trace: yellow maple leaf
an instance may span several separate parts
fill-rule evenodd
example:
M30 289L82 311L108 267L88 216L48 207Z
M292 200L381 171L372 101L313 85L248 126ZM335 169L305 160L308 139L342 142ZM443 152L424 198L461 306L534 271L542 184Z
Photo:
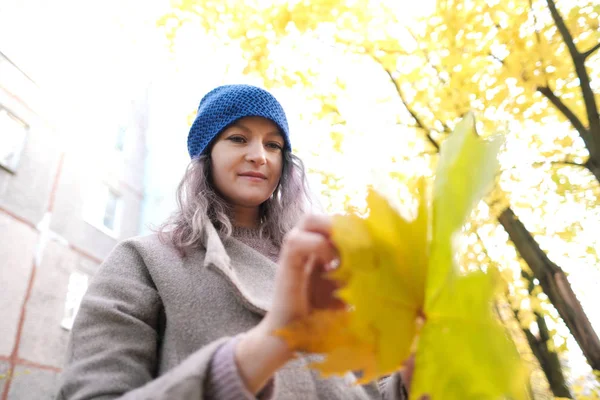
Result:
M361 371L359 382L364 383L398 370L416 345L416 357L411 394L417 398L428 393L432 399L503 398L526 399L526 374L513 344L492 314L491 306L498 276L478 272L465 275L458 272L454 262L453 237L463 224L472 209L490 187L498 168L497 153L502 142L499 138L484 141L476 135L474 117L468 113L442 146L433 192L431 206L428 201L425 180L419 182L419 213L413 221L406 221L378 192L370 191L367 198L369 213L366 219L351 215L335 217L333 239L340 252L341 265L330 276L342 285L337 295L351 306L345 311L319 311L279 332L296 349L325 355L324 362L314 365L324 376L352 371Z
M452 238L455 232L459 230L475 205L491 187L493 181L499 167L497 154L503 142L501 135L494 137L490 140L483 140L476 134L474 117L472 113L468 113L457 125L454 131L441 147L434 184L433 197L433 213L431 252L428 269L426 311L435 300L441 289L455 274L454 268Z
M296 322L280 332L292 348L313 353L328 354L324 361L313 366L325 376L343 373L350 370L363 372L359 382L367 382L398 370L409 355L417 327L417 318L423 305L427 234L427 212L426 202L422 201L418 218L410 223L401 218L385 199L372 190L367 199L370 206L370 215L366 220L353 215L335 217L333 238L340 252L341 266L330 275L344 285L338 295L352 307L352 311L317 311L306 319ZM420 192L424 196L425 189L423 181ZM396 237L407 237L402 241L396 241Z

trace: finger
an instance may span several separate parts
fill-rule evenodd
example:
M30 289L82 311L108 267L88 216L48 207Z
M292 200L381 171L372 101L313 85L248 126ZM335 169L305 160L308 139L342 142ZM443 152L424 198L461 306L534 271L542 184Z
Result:
M403 366L407 367L405 368L409 368L413 369L414 368L416 355L413 351L408 358L403 362Z
M410 391L415 365L416 354L413 352L403 363L404 367L400 373L403 382L408 391Z
M304 266L303 272L307 285L309 284L310 278L314 273L315 269L316 271L319 264L317 258L315 254L310 254L308 257L306 262Z
M310 255L314 256L318 264L327 264L338 258L337 251L327 239L321 234L295 229L286 235L282 248L282 258L297 265L305 265Z
M310 255L304 267L303 271L303 279L301 279L299 287L299 293L310 293L310 277L315 269L316 269L317 263L316 257L314 255ZM310 308L310 301L309 301L303 305L305 309L301 311L303 314L308 312Z
M313 214L309 215L302 219L298 226L302 230L312 232L319 233L328 237L331 235L332 229L332 217L325 215L319 215Z

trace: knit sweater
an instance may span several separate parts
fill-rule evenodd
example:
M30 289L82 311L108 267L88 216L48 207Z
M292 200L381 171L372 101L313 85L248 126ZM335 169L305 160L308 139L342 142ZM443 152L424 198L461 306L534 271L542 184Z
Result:
M245 244L260 253L274 262L277 262L279 252L279 248L267 237L261 237L261 236L257 228L233 227L232 237Z

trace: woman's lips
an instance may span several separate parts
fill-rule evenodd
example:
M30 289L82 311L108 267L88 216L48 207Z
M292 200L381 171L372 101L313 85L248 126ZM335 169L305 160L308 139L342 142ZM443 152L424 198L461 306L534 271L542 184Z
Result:
M249 176L240 176L243 178L250 181L255 182L262 182L266 180L264 179L259 177Z
M259 182L264 181L267 179L265 175L261 173L255 172L247 172L239 174L240 177L244 178L253 182Z

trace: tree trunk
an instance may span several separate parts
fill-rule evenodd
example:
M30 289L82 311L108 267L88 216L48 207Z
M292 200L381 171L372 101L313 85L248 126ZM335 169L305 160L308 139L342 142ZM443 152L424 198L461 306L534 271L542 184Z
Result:
M521 256L526 262L545 293L563 320L580 347L590 366L595 370L600 371L600 341L581 305L571 287L563 270L551 261L541 249L530 233L516 216L510 208L506 208L498 219L508 234Z
M573 398L565 379L557 353L548 349L547 341L542 340L544 336L549 337L549 332L545 322L544 317L540 314L536 313L536 321L540 330L540 338L536 337L529 329L523 329L531 349L538 360L543 371L549 383L550 389L555 397L564 398Z
M557 353L548 347L548 342L551 338L544 316L538 312L535 312L536 320L535 322L537 326L539 334L537 336L532 333L530 329L520 326L523 331L531 349L547 379L551 390L555 397L568 398L573 398L563 373L561 364ZM535 287L534 278L528 271L522 271L522 276L528 281L528 292L531 295ZM514 317L519 321L518 309L513 309Z
M529 232L517 218L511 209L507 207L498 218L520 254L539 281L544 292L554 306L581 348L590 365L595 370L600 370L600 342L571 287L562 269L550 261ZM416 127L423 130L428 140L436 150L440 151L440 146L431 136L432 130L424 124L405 98L398 82L393 75L393 71L387 70L383 63L374 55L370 54L374 61L379 64L388 76L404 106L415 120ZM590 169L600 181L600 168L592 169L596 165L591 157L586 167ZM554 363L549 359L546 363L540 350L538 361L542 364ZM556 103L561 103L560 99L556 98ZM557 377L558 387L561 380ZM554 377L553 371L550 375ZM534 355L538 356L534 350Z
M596 162L595 160L590 157L588 161L586 162L585 166L595 177L600 184L600 162Z
M540 329L540 338L538 338L528 329L522 328L527 340L534 355L540 363L540 366L546 377L553 395L560 398L574 398L569 389L563 374L562 369L557 353L548 349L547 343L541 339L542 333ZM550 336L547 327L543 318L540 314L536 313L536 320L539 328L542 329L542 326L545 330L544 334Z

